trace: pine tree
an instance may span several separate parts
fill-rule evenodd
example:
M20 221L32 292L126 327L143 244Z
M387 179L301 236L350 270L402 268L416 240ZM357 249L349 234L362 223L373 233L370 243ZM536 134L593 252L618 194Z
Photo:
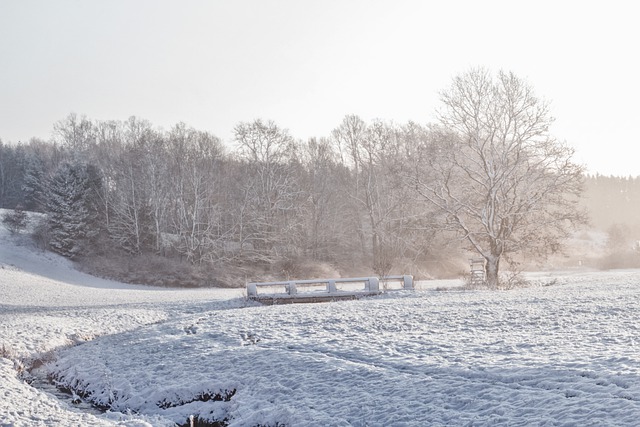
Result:
M91 238L97 234L96 222L98 214L94 203L93 188L96 184L96 176L90 173L91 167L80 163L64 163L54 174L48 184L48 199L46 204L49 229L51 238L49 244L53 250L72 259L78 255Z
M40 211L45 203L45 193L44 188L46 184L45 173L45 166L43 160L37 155L32 154L26 157L25 164L24 179L22 187L22 191L24 196L24 202L27 209L30 210Z

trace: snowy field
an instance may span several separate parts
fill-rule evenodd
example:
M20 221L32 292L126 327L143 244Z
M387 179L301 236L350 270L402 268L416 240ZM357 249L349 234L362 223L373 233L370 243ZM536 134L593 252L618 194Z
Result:
M98 279L76 272L66 260L41 252L1 230L0 235L0 353L0 426L78 425L168 426L185 423L191 414L202 419L227 420L229 426L279 425L296 426L468 426L483 425L634 426L640 421L640 271L594 272L535 275L535 287L510 291L401 291L359 301L265 307L245 302L241 290L170 290L128 285ZM17 371L33 364L40 367L24 378L53 375L59 383L108 411L88 413L23 381Z

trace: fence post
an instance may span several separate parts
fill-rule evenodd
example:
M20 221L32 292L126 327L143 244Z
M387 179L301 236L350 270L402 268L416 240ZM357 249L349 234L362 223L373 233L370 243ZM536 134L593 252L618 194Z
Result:
M414 290L413 276L411 275L403 275L403 288L406 290Z
M254 283L248 283L247 286L247 296L250 297L257 297L257 285Z
M288 294L293 295L295 295L297 292L296 284L293 280L286 285L286 287Z
M379 292L379 279L376 277L370 277L367 281L366 286L366 290L370 292Z
M328 280L327 285L327 291L330 293L337 293L337 289L335 280Z

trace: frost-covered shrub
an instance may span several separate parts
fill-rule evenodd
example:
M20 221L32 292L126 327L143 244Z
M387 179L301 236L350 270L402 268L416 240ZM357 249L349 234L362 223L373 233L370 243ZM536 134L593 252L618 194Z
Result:
M3 358L12 359L15 355L12 349L5 344L3 343L0 347L0 358Z
M22 231L27 227L28 223L28 217L26 212L22 210L21 206L19 204L14 210L10 211L6 211L2 216L2 222L6 227L12 234L16 234Z
M530 284L522 275L520 271L515 271L501 274L499 278L499 288L505 290L526 287L530 286Z

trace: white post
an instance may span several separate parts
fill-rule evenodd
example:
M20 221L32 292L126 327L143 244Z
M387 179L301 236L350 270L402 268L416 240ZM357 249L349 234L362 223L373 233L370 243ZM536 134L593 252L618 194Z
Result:
M337 293L337 289L335 280L328 280L327 285L327 291L330 293Z
M376 277L371 277L367 280L366 285L366 290L370 292L379 292L379 279Z
M403 288L406 290L414 290L413 276L409 275L404 275L403 278Z
M247 293L248 297L256 297L258 296L257 291L257 285L254 283L248 283L247 286Z
M291 295L295 295L297 292L297 290L295 282L291 281L293 282L288 282L287 288L287 292Z

